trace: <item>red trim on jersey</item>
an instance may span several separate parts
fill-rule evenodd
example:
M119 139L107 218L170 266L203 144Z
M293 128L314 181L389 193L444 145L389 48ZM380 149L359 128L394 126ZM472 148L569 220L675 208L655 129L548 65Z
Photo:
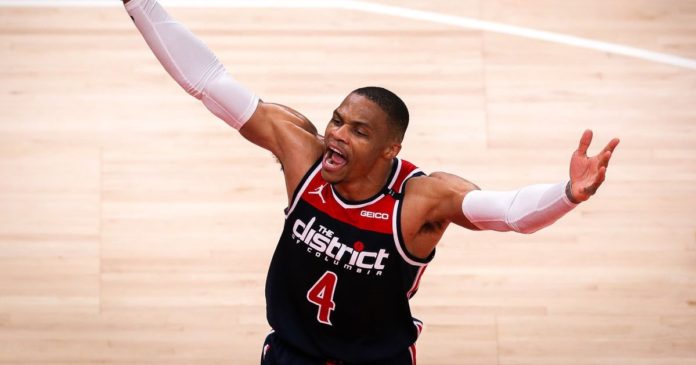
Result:
M410 300L413 296L417 291L419 287L420 281L428 265L424 265L420 267L413 284L410 290L408 291L407 296Z
M412 363L414 365L416 365L417 364L416 359L417 359L416 348L415 344L414 344L409 347L409 351L411 355Z
M381 192L367 201L354 203L342 201L334 193L330 184L323 179L320 173L316 173L301 194L300 198L318 210L341 222L351 225L359 229L372 231L385 234L393 234L392 220L397 219L394 215L394 207L397 200L387 192L391 191L399 192L404 181L417 167L409 162L397 158L393 161L397 164L392 172L397 176L390 176L389 180Z
M424 325L420 320L414 319L413 321L415 328L416 326L417 332L417 334L419 337L422 332Z

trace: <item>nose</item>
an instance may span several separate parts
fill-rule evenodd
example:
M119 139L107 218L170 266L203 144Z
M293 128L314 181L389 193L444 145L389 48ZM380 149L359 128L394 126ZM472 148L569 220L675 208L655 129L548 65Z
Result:
M331 137L336 140L345 143L347 143L348 127L345 123L339 127L331 129L330 133Z

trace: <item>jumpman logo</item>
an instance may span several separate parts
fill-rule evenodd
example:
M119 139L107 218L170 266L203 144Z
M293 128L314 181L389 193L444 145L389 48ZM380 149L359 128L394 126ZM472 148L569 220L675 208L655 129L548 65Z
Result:
M313 195L318 195L321 199L322 203L324 204L326 203L324 198L323 197L323 189L329 184L327 183L308 193L310 195L315 194Z

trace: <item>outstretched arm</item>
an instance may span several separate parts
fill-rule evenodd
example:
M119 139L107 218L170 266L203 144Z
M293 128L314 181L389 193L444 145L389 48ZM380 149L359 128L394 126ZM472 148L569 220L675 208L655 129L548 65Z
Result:
M432 203L431 208L426 204L424 210L430 212L425 218L425 222L452 222L461 226L472 229L503 231L514 231L522 233L532 233L555 222L581 202L590 198L604 181L609 161L614 150L619 143L619 139L612 139L597 156L588 157L586 153L592 138L592 132L588 130L583 133L578 149L572 155L570 166L570 180L555 184L538 184L524 187L518 190L502 192L480 190L474 185L465 180L450 174L438 173L430 176L437 179L424 180L415 185L420 185L421 194L426 194L430 198L422 201Z
M588 157L586 153L592 138L592 130L586 130L581 138L578 149L573 153L570 164L570 181L554 184L542 184L525 187L516 191L504 192L491 192L477 191L467 195L462 204L462 210L469 220L480 229L487 229L499 231L514 231L522 233L533 233L555 222L581 202L585 201L593 195L604 181L609 161L614 150L619 143L619 138L612 139L597 156Z
M229 75L225 68L209 48L183 25L171 17L165 9L155 0L124 0L125 8L150 48L168 73L186 92L198 99L214 114L241 133L248 140L272 152L280 160L284 167L288 196L291 196L297 184L307 169L321 155L323 148L316 136L299 127L308 121L303 116L289 108L277 104L263 103L257 95Z
M127 11L150 48L165 69L182 88L192 96L202 101L208 109L231 126L238 130L247 123L256 110L259 103L259 97L228 74L225 68L209 48L182 24L174 19L156 0L131 0L123 2Z

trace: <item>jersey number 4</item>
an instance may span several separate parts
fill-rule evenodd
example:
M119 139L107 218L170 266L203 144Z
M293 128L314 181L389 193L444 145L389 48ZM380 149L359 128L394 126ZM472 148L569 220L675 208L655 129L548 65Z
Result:
M311 287L307 293L307 300L312 303L318 306L317 320L321 323L329 325L332 325L330 317L331 317L331 313L335 308L336 305L333 299L335 290L337 283L337 276L334 272L326 271L316 283Z

